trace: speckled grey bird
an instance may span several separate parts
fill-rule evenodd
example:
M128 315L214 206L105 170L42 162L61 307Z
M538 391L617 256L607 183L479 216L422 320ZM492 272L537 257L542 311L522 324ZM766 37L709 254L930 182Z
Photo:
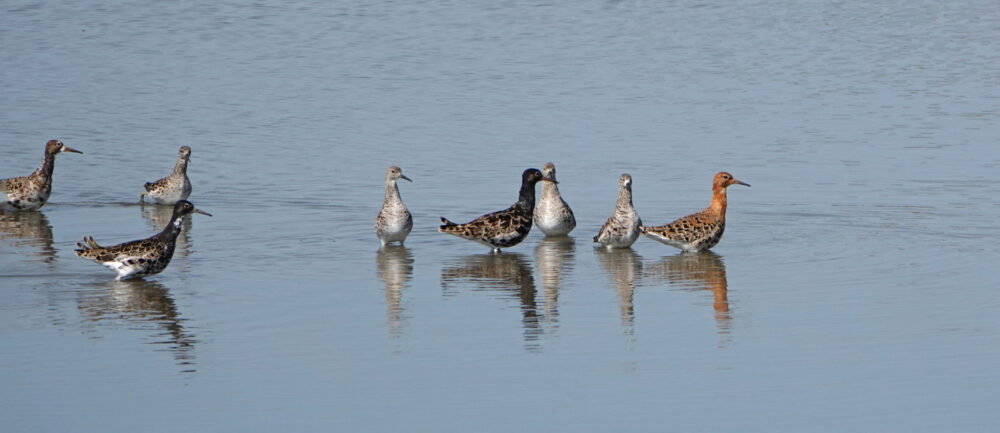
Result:
M78 256L94 260L117 272L116 281L140 276L156 274L164 270L172 258L175 248L177 237L181 230L185 217L192 213L197 213L212 216L208 213L195 208L193 204L185 200L180 200L175 204L171 220L161 232L149 238L127 242L112 246L102 247L91 237L85 237L82 243L77 243L78 247L75 251Z
M412 182L409 178L402 174L401 168L397 166L391 166L386 170L385 185L385 196L382 208L376 218L374 228L377 236L383 246L392 242L398 242L401 246L412 229L413 223L412 215L403 203L396 182L399 178Z
M575 228L577 222L571 209L561 196L556 179L556 170L552 162L547 162L542 168L543 179L551 181L542 184L542 192L535 206L533 214L534 224L547 236L565 236Z
M153 182L147 182L144 186L145 190L140 194L140 203L144 202L144 197L149 197L154 203L159 204L173 205L181 200L186 200L190 195L192 190L192 186L186 173L187 167L190 161L191 149L187 146L182 146L179 151L179 156L173 172L168 176Z
M608 248L629 248L638 238L641 221L633 206L632 197L632 177L626 173L620 176L618 196L614 212L601 228L598 235L594 237L594 242Z
M522 184L520 189L518 201L509 208L484 215L464 224L457 224L441 217L443 225L439 226L439 231L453 235L489 246L496 252L500 252L500 248L511 247L521 242L528 234L532 226L532 216L535 204L535 183L544 180L541 171L530 167L522 173Z
M727 206L726 190L730 185L738 184L750 187L750 185L735 179L729 172L719 172L713 178L713 197L709 206L703 211L680 218L666 225L653 227L641 227L641 233L650 238L671 246L691 252L703 251L712 248L720 241L724 231Z
M51 140L46 143L43 162L41 166L28 176L4 179L0 180L0 192L5 194L4 208L16 210L35 210L41 208L47 201L51 193L52 179L55 157L60 152L83 153L65 146L60 140Z

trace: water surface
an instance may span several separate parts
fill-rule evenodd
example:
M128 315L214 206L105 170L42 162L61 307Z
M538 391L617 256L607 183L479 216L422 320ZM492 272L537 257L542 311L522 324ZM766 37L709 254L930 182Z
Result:
M40 212L0 215L0 425L4 431L240 430L449 431L989 431L995 427L1000 351L996 263L1000 262L998 108L1000 6L994 2L580 2L573 4L516 2L218 3L136 1L117 5L58 2L5 4L0 19L0 177L25 175L39 165L44 142L54 137L85 153L58 156L52 199ZM85 234L107 244L148 236L162 228L170 211L136 204L143 183L169 174L181 145L192 146L192 202L215 216L190 219L167 271L142 281L112 282L113 273L72 253ZM436 231L439 215L461 222L515 202L521 170L554 161L563 195L576 212L579 227L566 239L544 239L538 231L501 255ZM688 255L644 238L624 251L593 250L590 239L613 210L619 174L632 174L636 207L646 224L662 224L708 205L711 177L721 169L754 186L730 189L727 232L712 253ZM371 226L382 200L384 169L397 163L414 182L400 186L416 225L405 246L380 249Z

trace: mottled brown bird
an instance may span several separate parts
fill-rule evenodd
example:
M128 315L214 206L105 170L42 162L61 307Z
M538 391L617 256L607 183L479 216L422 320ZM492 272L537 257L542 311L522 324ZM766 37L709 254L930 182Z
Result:
M721 172L715 175L713 183L713 197L710 205L703 211L680 218L666 225L653 227L642 226L640 230L645 236L663 243L691 252L708 250L716 245L720 241L724 231L727 206L726 190L730 185L738 184L750 187L750 185L734 178L730 173Z
M5 207L16 210L35 210L41 208L47 201L51 193L52 179L55 157L59 152L83 153L66 146L59 140L51 140L46 143L43 164L31 174L27 176L4 179L0 180L0 193L5 193Z

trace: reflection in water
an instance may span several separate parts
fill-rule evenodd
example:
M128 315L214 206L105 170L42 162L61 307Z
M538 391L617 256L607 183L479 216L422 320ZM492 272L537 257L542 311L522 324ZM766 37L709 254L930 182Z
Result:
M658 278L664 279L670 283L696 290L711 290L714 298L713 305L717 327L720 334L729 334L731 316L728 298L728 286L724 262L720 256L710 251L695 253L684 252L673 256L666 257L651 267L650 274Z
M539 321L535 297L536 291L531 268L521 254L505 252L466 256L443 268L441 274L441 286L447 292L449 284L472 283L477 289L510 293L519 300L526 348L530 350L538 349L538 341L542 331L539 326Z
M52 227L44 213L38 211L0 212L0 240L9 240L14 247L26 247L38 250L27 255L37 257L47 264L52 264L55 259L56 251L53 245L53 236Z
M157 281L140 280L116 281L95 285L92 290L82 290L78 305L85 322L94 326L108 321L123 322L140 330L152 330L156 332L151 335L153 339L152 344L163 345L171 352L184 373L194 373L194 356L192 352L197 341L182 325L185 320L181 318L174 301L165 287Z
M547 237L540 241L534 251L535 261L541 275L541 282L544 301L544 321L554 327L558 324L558 297L562 278L572 270L572 265L575 252L575 240L570 237Z
M166 225L170 223L173 210L173 205L156 205L142 204L140 208L142 216L156 232L163 230ZM175 254L179 254L183 257L187 257L191 254L190 242L188 234L191 229L193 219L189 216L184 219L181 231L177 238Z
M633 297L635 289L642 272L642 266L641 257L630 248L616 248L612 249L602 248L594 248L602 265L609 274L615 286L619 297L621 321L622 325L631 329L634 325L634 312Z
M397 337L402 333L403 310L401 303L401 295L407 284L412 277L414 261L410 250L404 246L392 245L386 245L376 252L376 269L378 277L384 281L387 307L387 318L390 335Z

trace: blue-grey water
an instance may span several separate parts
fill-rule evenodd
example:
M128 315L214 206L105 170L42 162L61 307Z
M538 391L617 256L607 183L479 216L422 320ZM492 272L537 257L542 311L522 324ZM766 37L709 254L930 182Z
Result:
M995 1L702 1L456 2L440 1L136 2L8 1L0 6L0 178L26 175L39 165L45 140L56 138L85 153L58 156L51 200L40 212L0 215L0 430L10 432L209 431L744 431L995 431L1000 423L1000 316L1000 182L1000 4ZM193 215L166 272L135 282L112 282L113 273L72 253L84 235L109 244L149 236L164 225L170 210L136 206L143 183L168 175L181 145L192 146L192 202L215 216ZM439 215L461 222L514 203L522 169L555 162L563 195L579 221L570 239L546 240L535 230L522 244L494 256L483 246L435 232ZM636 208L646 224L663 224L709 204L711 176L723 169L754 186L730 188L727 231L713 254L689 255L644 238L624 251L596 251L589 241L613 209L619 174L632 174ZM416 225L404 247L380 249L371 227L382 200L385 167L397 163L413 181L400 186Z

